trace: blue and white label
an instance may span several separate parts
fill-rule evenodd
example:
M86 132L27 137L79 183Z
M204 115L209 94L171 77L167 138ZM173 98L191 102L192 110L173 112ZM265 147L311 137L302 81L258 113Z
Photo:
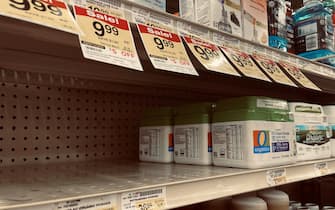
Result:
M275 131L271 132L272 152L286 152L290 150L290 143L289 145L290 139L288 138L292 138L289 131L282 131L278 130L280 131Z

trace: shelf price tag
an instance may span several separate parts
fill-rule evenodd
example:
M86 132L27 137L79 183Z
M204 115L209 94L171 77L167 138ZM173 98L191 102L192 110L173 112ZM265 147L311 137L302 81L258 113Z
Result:
M121 1L119 0L106 1L102 0L72 0L73 4L90 9L94 11L100 12L106 14L118 17L123 18L125 17L124 12L124 10L120 9L121 7Z
M78 28L75 22L73 17L70 12L66 3L62 0L0 0L0 15L6 16L46 26L60 30L76 34L78 33Z
M83 199L80 199L63 202L57 203L55 209L60 210L67 210L72 209L70 210L78 209L78 210L82 209L89 210L116 210L117 208L116 209L117 200L115 196L103 196L99 197Z
M280 169L276 169L267 171L266 174L266 179L269 186L274 186L284 184L287 182L286 171L285 167Z
M159 13L158 13L144 9L131 6L127 8L131 13L131 18L134 23L136 23L146 25L153 27L160 28L169 31L171 31L175 30L174 24L174 20L171 18L166 16Z
M210 38L209 31L208 29L201 27L190 24L185 22L179 21L177 21L177 28L180 33L185 33L199 37L203 38L204 39L208 39Z
M152 189L127 193L123 193L121 196L121 209L124 210L158 210L165 209L166 207L166 188L164 187L162 188Z
M205 68L209 70L232 75L239 76L241 75L230 65L228 61L222 53L219 48L219 47L214 44L205 41L201 39L188 36L183 36L184 39L188 46L191 50L193 54L197 59Z
M315 163L314 166L315 175L317 176L321 176L326 175L329 173L328 163L326 162L323 162L319 163Z
M297 87L286 75L280 68L277 64L277 63L273 61L274 60L267 58L269 57L264 55L258 54L253 54L252 56L258 64L268 76L274 80L275 82L286 85Z
M226 54L228 58L235 66L238 70L242 72L245 76L262 80L266 81L271 82L266 76L257 66L253 61L249 55L249 54L243 52L237 49L229 48L222 46L221 47L222 51Z
M314 83L305 76L297 66L286 62L281 61L280 63L279 61L280 66L282 66L285 71L289 73L296 81L304 87L311 89L312 89L316 90L321 91L321 89L317 87Z
M183 44L180 37L176 34L172 32L165 31L165 30L148 26L141 24L137 24L144 45L147 53L154 67L157 69L181 73L193 75L198 75L191 62L186 52Z
M137 70L143 70L137 54L129 24L126 20L81 7L76 5L75 7L75 13L78 24L84 33L79 36L82 51L85 58L129 68Z

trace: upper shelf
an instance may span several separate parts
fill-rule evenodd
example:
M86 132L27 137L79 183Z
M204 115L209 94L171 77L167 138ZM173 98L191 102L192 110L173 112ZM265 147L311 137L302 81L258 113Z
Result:
M89 162L65 163L8 167L0 169L0 209L32 209L36 210L52 209L69 203L99 203L108 195L109 201L113 201L116 209L121 209L122 202L120 198L133 192L145 193L162 191L158 194L166 202L163 209L168 209L229 196L309 179L335 173L335 158L315 161L303 162L291 165L271 168L253 170L208 166L198 166L171 164L138 163L130 162L101 161Z
M200 76L198 77L162 71L154 69L145 51L135 26L132 23L132 30L137 50L145 72L138 72L129 69L88 60L83 58L80 48L78 37L75 35L34 24L2 16L0 18L0 67L4 69L18 71L61 75L79 78L102 80L125 84L141 86L183 90L206 94L210 93L214 97L218 97L226 95L263 95L282 98L288 98L297 99L300 95L319 96L321 93L312 90L292 87L287 86L244 77L241 78L213 72L206 71L202 65L188 52L192 62L196 68ZM216 34L236 39L259 51L270 50L273 57L280 57L284 60L292 62L302 66L306 75L323 90L323 93L335 94L335 88L332 83L335 76L335 72L330 68L324 65L305 60L296 56L250 42L198 24L164 13L147 8L132 2L123 0L122 3L128 8L138 8L156 14L161 15L172 20L173 24L177 27L179 25L188 26L185 30L195 30L208 35L208 39L212 40L215 33ZM290 96L286 96L289 91Z

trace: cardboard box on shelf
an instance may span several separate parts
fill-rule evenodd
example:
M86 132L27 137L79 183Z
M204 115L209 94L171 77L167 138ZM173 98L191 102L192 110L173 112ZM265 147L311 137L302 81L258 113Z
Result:
M267 1L265 0L242 0L242 9L243 31L243 37L246 39L259 43L263 45L268 45L268 32L267 9Z

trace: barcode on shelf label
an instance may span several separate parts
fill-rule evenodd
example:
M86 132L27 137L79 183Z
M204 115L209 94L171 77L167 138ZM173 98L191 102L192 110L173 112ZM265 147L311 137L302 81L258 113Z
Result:
M321 176L325 175L329 173L328 163L326 162L321 162L323 163L318 163L314 164L314 169L316 177L317 176Z
M286 171L285 167L280 169L276 169L267 171L266 173L266 177L267 183L271 186L279 185L284 184L287 182Z
M310 35L306 35L305 39L306 43L306 51L309 51L318 49L318 35L316 34L312 34Z
M82 199L74 200L63 202L57 203L55 209L60 210L73 210L78 209L78 210L82 209L89 210L116 210L116 197L114 196L101 196L101 197Z
M124 210L158 210L165 209L166 207L166 188L164 187L162 188L152 189L148 190L132 192L128 193L123 193L121 196L121 209Z

